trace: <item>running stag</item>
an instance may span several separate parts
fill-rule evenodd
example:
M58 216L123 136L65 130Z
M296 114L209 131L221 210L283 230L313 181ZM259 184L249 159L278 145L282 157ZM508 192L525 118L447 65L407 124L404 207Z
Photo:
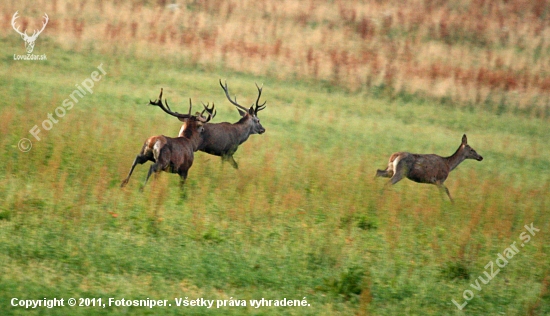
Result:
M214 104L211 108L203 104L204 109L201 113L197 112L195 115L191 115L192 104L190 99L189 114L180 114L176 112L172 112L166 100L166 106L162 102L162 88L157 102L150 101L150 104L159 107L165 112L170 115L176 117L183 122L179 137L173 138L162 135L149 137L145 142L140 152L136 157L133 163L127 178L122 181L121 188L126 185L136 165L151 161L153 162L145 180L144 187L152 173L158 174L162 171L179 174L181 178L181 183L182 188L188 174L188 171L192 166L194 158L194 153L200 145L202 132L205 124L215 116ZM207 111L207 117L202 116Z
M474 159L478 161L482 161L483 157L467 144L467 136L464 134L462 138L462 142L460 146L454 154L448 157L443 157L433 154L414 154L406 152L398 152L391 155L386 170L378 170L375 177L384 177L391 178L389 183L395 184L404 177L419 183L425 183L437 185L439 189L445 191L451 201L453 201L448 189L444 184L450 172L466 159Z
M248 109L237 103L236 98L232 100L228 91L226 82L224 87L220 79L220 85L224 91L227 98L237 109L242 117L238 122L232 124L227 122L205 124L202 136L203 141L198 150L217 156L221 156L222 160L228 162L236 169L238 169L238 163L234 160L233 155L237 150L240 144L244 142L253 134L261 134L265 132L264 127L260 124L260 120L257 115L259 111L264 110L266 102L259 104L263 86L261 88L256 84L258 91L258 96L255 103Z

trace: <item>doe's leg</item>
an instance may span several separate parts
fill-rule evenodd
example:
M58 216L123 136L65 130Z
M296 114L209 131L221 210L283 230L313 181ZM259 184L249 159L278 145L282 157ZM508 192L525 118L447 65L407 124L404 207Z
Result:
M392 185L394 185L402 179L406 171L403 161L399 161L399 163L395 167L395 171L389 182Z
M437 185L441 192L443 192L444 191L447 195L452 203L454 203L454 200L453 200L447 187L442 183L438 184Z
M376 173L375 178L378 177L382 177L391 178L393 175L393 171L387 170L389 169L383 170L378 169Z

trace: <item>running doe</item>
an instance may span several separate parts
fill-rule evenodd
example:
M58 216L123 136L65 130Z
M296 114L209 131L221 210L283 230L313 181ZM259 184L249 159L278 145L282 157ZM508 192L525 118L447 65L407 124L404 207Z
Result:
M397 152L391 155L389 160L388 167L384 170L377 170L376 177L384 177L391 178L389 182L393 185L400 181L404 177L416 182L421 183L433 184L438 186L440 190L444 190L452 202L453 200L448 189L444 184L450 172L466 159L474 159L478 161L482 161L483 157L467 144L467 136L464 134L462 138L462 143L454 154L448 157L443 157L433 154L414 154L406 152Z

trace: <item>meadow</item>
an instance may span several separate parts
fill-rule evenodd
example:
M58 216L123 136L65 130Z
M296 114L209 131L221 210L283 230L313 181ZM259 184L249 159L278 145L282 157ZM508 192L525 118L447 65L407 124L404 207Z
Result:
M179 315L546 315L550 313L550 215L549 78L548 5L545 1L467 2L412 1L408 2L314 1L189 1L172 10L165 1L80 2L59 0L51 2L3 3L0 33L0 270L0 310L2 315L38 314L43 315ZM254 82L265 85L262 96L268 107L258 114L267 133L250 137L235 154L239 171L221 163L220 158L197 152L183 194L176 175L162 173L140 190L150 164L138 166L126 188L119 187L147 136L162 134L175 136L181 124L147 103L157 97L161 87L173 110L185 112L189 100L215 103L218 113L213 122L238 121L238 113L225 98L217 80L224 79L241 104L252 104L256 97ZM385 169L389 155L396 151L452 155L464 134L484 161L467 160L451 173L446 183L455 201L454 205L434 187L405 180L388 189L385 179L374 179L376 169ZM172 307L72 307L27 309L11 306L11 299L55 298L169 299ZM47 11L51 21L36 42L35 54L47 54L47 61L14 61L13 54L25 54L23 42L10 26L12 15L18 9L25 29L42 26L40 18ZM106 74L60 118L54 112L101 64ZM247 307L175 307L174 298L246 301ZM518 250L486 285L487 266L515 242ZM248 300L308 300L308 307L251 307ZM33 142L28 153L17 148L22 137ZM58 121L47 131L42 124L50 113ZM39 141L29 132L36 124L41 129ZM532 223L539 231L533 235L524 227ZM523 232L532 236L528 242L520 237ZM461 312L451 300L465 305Z

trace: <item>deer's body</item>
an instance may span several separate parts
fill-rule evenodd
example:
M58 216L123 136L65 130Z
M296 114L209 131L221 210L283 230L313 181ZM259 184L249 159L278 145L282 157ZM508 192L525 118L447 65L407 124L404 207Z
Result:
M463 134L462 143L454 154L448 157L443 157L433 154L415 154L407 152L398 152L391 155L389 160L388 167L384 170L377 170L376 176L391 178L389 183L394 185L404 177L418 183L424 183L437 185L440 189L444 190L452 202L452 197L444 183L450 172L466 159L474 159L479 161L484 160L482 156L478 155L476 151L467 144L467 137Z
M238 166L232 155L237 151L238 147L248 139L251 134L263 134L265 131L256 114L265 107L265 102L261 105L258 104L262 92L262 88L258 87L259 94L254 109L254 105L248 109L240 105L235 101L230 98L227 88L227 84L223 86L220 79L220 84L224 90L229 101L236 106L242 118L237 122L233 123L224 122L220 123L209 123L204 125L204 129L202 135L202 142L198 149L199 150L222 158L222 162L227 161L237 170Z
M245 142L253 132L253 126L250 122L250 119L243 118L237 122L232 124L227 122L205 124L203 132L203 141L197 150L213 155L222 157L222 161L227 161L236 169L238 169L238 165L234 159L233 155L241 144ZM265 131L264 129L261 133Z
M158 102L151 102L151 104L159 106L167 113L177 117L183 122L179 137L174 138L161 135L149 137L145 142L140 152L136 157L126 179L122 182L121 187L126 185L136 165L151 161L153 162L147 175L144 185L146 184L151 174L163 171L171 173L177 173L181 178L181 185L183 185L187 177L194 160L194 153L198 148L202 140L201 134L203 130L203 125L214 116L214 106L210 109L205 106L205 111L208 111L208 118L204 118L198 113L194 116L175 113L170 111L169 107L165 108L161 103L162 89ZM189 112L191 112L191 105Z
M176 173L181 177L181 181L184 182L188 175L188 171L192 166L194 159L194 152L198 148L197 140L201 138L196 132L191 138L183 137L172 138L162 135L149 137L145 142L140 153L136 156L128 176L123 183L124 186L128 181L134 169L137 164L142 164L148 161L153 162L149 170L145 183L147 182L151 174L163 171L171 173Z

